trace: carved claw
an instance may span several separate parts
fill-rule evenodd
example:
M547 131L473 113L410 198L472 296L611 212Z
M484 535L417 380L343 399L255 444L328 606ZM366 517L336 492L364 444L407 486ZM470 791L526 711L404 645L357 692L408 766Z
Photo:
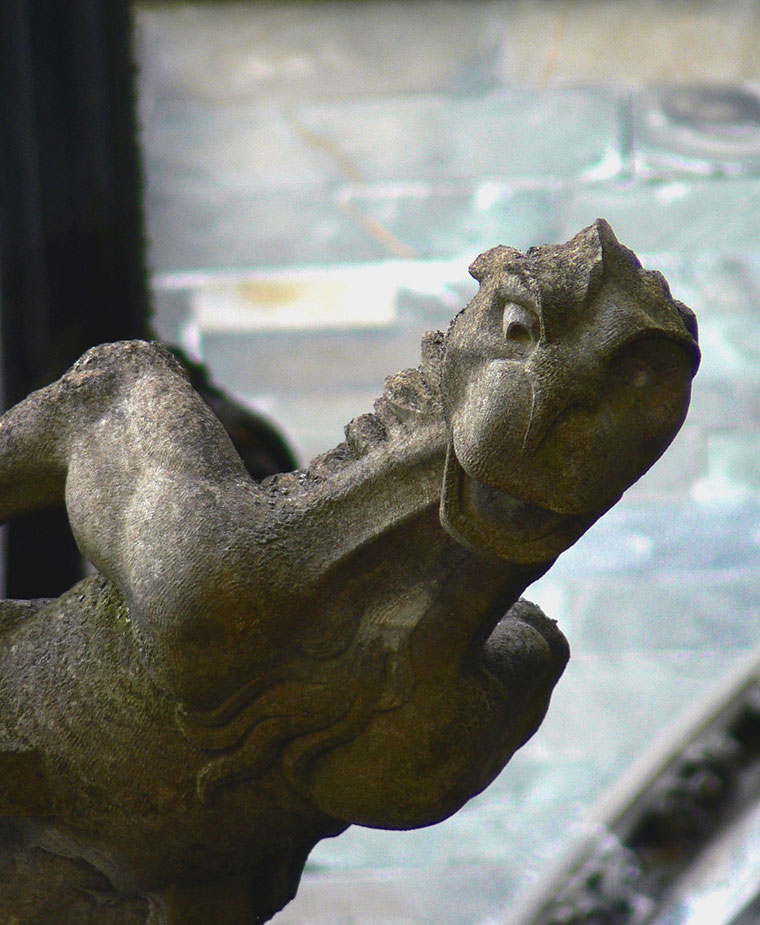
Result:
M524 710L524 742L535 732L544 716L553 690L564 671L570 656L570 648L567 640L555 621L547 617L538 606L521 598L506 613L484 645L481 658L484 666L504 687L512 701L521 703Z

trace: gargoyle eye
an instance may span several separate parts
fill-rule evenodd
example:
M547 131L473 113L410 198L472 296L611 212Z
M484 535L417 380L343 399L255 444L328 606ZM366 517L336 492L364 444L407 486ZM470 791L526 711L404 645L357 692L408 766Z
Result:
M539 338L539 322L534 312L517 302L506 302L503 313L503 323L502 327L504 337L514 352L521 356L526 355L535 346Z
M673 380L683 378L692 362L689 355L682 345L659 336L650 336L636 341L628 346L613 359L610 370L615 379L625 387L637 390L642 390L664 384Z
M619 359L615 366L614 372L616 377L629 387L636 389L644 389L654 384L657 379L657 375L654 369L642 359L636 357L628 356Z

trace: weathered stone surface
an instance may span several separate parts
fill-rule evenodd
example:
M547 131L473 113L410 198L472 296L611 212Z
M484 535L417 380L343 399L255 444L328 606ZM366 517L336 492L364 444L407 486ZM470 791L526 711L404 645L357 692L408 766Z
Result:
M470 267L481 289L447 331L425 337L421 367L390 377L374 411L348 424L345 442L301 471L253 483L220 425L165 349L139 341L108 345L89 351L62 379L25 400L0 419L0 512L4 519L63 500L80 547L98 571L56 601L5 602L0 610L0 864L9 888L0 894L0 916L28 923L55 922L188 925L262 923L292 897L312 845L353 823L386 828L412 828L444 819L486 786L539 725L569 652L557 625L519 596L662 454L683 422L699 357L694 316L599 221L564 245L531 249L493 248Z

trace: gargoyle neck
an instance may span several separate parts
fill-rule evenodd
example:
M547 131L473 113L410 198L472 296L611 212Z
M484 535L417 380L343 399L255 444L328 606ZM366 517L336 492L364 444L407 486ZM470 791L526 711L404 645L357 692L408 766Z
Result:
M337 466L326 464L332 471L325 472L325 464L320 460L307 471L307 488L301 515L303 529L298 532L304 541L299 551L300 569L322 576L358 550L376 541L391 531L402 529L405 523L440 504L447 437L446 428L442 418L429 420L414 430L386 434L385 439L362 455ZM346 451L340 446L334 453L339 456ZM437 529L442 530L436 517Z
M439 360L442 337L439 332L423 339L423 361L420 369L410 369L387 378L383 394L375 403L375 412L357 417L345 427L346 439L338 447L314 459L306 470L266 479L262 487L271 502L292 528L293 519L299 520L299 531L288 530L291 537L298 534L298 558L300 578L319 578L343 559L426 510L439 507L448 436L439 389Z

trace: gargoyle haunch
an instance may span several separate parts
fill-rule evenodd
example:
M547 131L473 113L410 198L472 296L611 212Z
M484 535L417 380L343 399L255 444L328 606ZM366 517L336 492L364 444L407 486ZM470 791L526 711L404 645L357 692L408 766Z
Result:
M0 419L0 515L4 519L64 500L78 545L97 571L57 600L6 601L0 610L0 921L30 923L165 923L233 925L264 921L292 897L312 845L353 823L388 828L423 826L444 819L487 785L540 724L569 652L557 625L519 596L660 456L683 423L699 358L694 315L672 297L661 274L645 271L601 219L564 245L488 251L470 267L481 289L447 330L424 338L421 367L390 377L374 411L348 424L345 442L303 470L253 483L223 430L164 347L139 341L95 347L57 382L31 395Z

